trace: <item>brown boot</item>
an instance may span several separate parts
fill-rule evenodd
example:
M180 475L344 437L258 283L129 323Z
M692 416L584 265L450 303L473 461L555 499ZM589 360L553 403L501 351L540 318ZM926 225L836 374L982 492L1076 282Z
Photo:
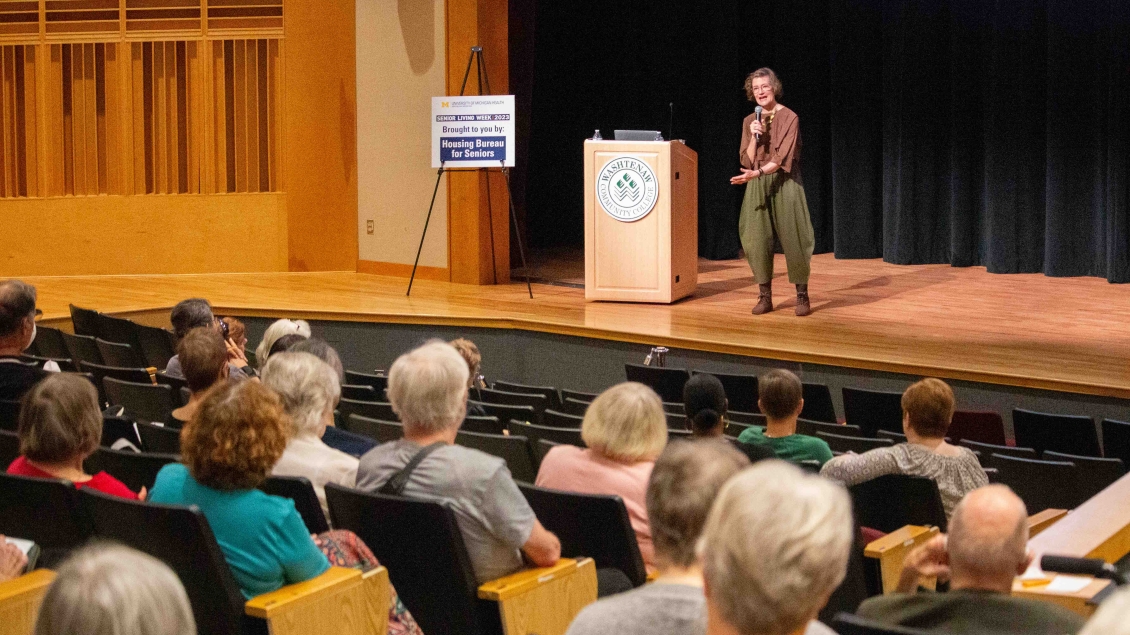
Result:
M808 286L807 284L796 284L797 294L797 298L795 312L796 316L807 316L812 312L808 292L807 290Z
M769 284L759 284L760 292L759 301L752 310L752 314L757 315L761 315L769 312L773 310L772 299L771 283Z

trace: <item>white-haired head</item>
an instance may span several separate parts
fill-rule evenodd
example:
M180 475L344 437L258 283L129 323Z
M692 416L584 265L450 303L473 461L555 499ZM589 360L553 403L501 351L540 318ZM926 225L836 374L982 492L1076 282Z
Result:
M1026 508L1022 500L1005 485L993 484L971 491L957 505L950 520L946 547L954 586L1002 590L1011 589L1013 579L1024 572L1031 560L1027 547L1029 535Z
M328 419L332 419L332 412L341 394L340 384L336 372L326 363L311 353L286 351L272 355L262 369L261 382L280 396L285 410L291 421L291 438L304 434L320 435Z
M311 334L311 328L305 320L280 319L270 325L266 330L261 341L255 351L256 360L261 365L265 363L274 344L282 337L293 334L308 338Z
M399 357L390 368L388 378L388 399L404 426L407 434L430 434L460 426L465 415L469 375L468 365L451 345L438 340L433 340Z
M1083 629L1079 631L1079 635L1130 635L1130 587L1125 587L1109 596L1099 607Z
M767 460L740 472L721 489L708 518L700 547L702 555L710 621L722 621L745 635L787 635L814 618L844 577L852 541L851 501L843 487L815 475L809 475L783 461Z
M78 550L59 569L41 604L35 628L35 635L69 635L75 633L90 635L194 635L197 629L184 587L174 572L162 562L146 554L123 546L106 543L97 543Z

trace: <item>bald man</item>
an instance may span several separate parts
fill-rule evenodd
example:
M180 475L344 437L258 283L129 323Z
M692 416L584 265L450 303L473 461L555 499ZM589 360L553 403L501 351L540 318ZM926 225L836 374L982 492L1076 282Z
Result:
M911 552L906 559L897 593L869 599L859 607L858 615L884 623L928 630L934 633L975 633L979 635L1010 635L1015 634L1060 635L1077 633L1083 626L1083 618L1064 608L1049 603L1010 596L1014 577L1023 573L1033 559L1026 546L1029 537L1025 504L1005 485L989 485L970 492L958 504L949 523L949 536L941 535ZM951 581L948 593L914 592L921 578L934 577Z

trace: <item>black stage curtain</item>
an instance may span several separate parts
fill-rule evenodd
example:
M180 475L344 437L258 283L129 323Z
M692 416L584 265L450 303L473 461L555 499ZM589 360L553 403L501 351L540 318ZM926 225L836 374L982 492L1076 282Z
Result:
M1130 2L1123 0L819 0L800 2L636 0L527 0L533 39L527 204L530 238L535 247L582 243L582 141L598 127L607 139L615 128L668 129L668 104L674 102L674 132L700 154L700 254L713 259L734 258L738 252L737 220L742 190L727 183L736 171L741 119L753 110L742 89L744 75L761 66L774 67L784 83L782 102L800 114L803 143L802 171L819 251L845 258L881 258L894 263L951 263L957 266L985 265L992 273L1041 272L1056 276L1100 276L1114 282L1130 282L1130 165Z

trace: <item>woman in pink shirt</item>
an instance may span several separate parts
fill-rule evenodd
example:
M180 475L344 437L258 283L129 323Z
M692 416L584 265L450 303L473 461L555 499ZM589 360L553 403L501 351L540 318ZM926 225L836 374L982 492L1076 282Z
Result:
M616 495L623 499L645 563L649 572L654 569L654 553L646 509L646 493L648 481L655 461L662 452L667 442L667 424L661 401L654 391L641 383L627 382L610 388L600 395L587 409L581 428L582 438L588 447L584 449L569 445L556 446L543 458L536 482L537 486L587 494Z

